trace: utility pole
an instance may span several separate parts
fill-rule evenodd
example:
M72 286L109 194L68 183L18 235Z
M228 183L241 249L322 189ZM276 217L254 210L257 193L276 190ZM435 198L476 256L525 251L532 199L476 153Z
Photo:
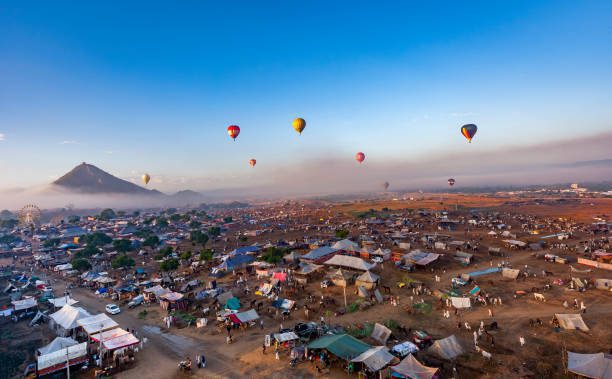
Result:
M70 379L70 371L69 354L69 347L67 347L66 350L66 363L67 375L67 379Z

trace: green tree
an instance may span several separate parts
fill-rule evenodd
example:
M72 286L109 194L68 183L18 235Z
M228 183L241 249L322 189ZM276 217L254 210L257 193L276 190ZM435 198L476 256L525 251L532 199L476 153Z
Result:
M231 223L233 220L234 219L230 216L226 217L225 216L223 220L224 222L225 223Z
M8 234L7 235L1 236L0 239L0 244L10 244L15 243L20 241L22 240L18 237Z
M125 254L122 254L113 259L111 263L112 268L122 268L133 267L135 264L135 260L129 257Z
M20 222L16 219L10 219L6 220L0 220L0 227L11 229L15 228L19 223Z
M344 239L345 238L349 235L349 231L345 229L337 229L335 232L335 236L338 238Z
M43 247L48 248L53 248L59 246L59 245L61 242L62 241L58 238L52 238L47 240L43 243Z
M208 230L208 235L214 238L220 235L221 231L220 227L216 226L214 227L209 227Z
M5 209L0 212L0 219L4 220L8 220L14 218L14 217L13 213L8 210Z
M212 260L214 254L212 250L210 249L205 249L200 252L199 259L204 261L208 261Z
M74 215L72 215L68 217L68 222L72 224L75 224L79 222L80 220L80 216Z
M183 218L182 217L180 214L175 214L177 213L173 214L169 217L170 221L174 222L178 222L179 221Z
M100 253L100 250L96 247L92 245L87 245L81 250L76 252L75 254L75 258L89 258L94 255Z
M208 235L198 230L197 230L190 232L190 238L192 242L204 245L208 242L209 238Z
M175 270L179 267L179 263L178 260L174 259L169 259L167 260L166 260L160 264L160 269L163 271L170 271Z
M113 210L113 209L108 208L103 210L102 210L98 218L101 220L106 221L116 218L116 214Z
M161 217L156 219L156 226L161 227L159 228L164 228L168 227L169 223L168 222L165 218Z
M202 223L196 220L192 220L189 224L189 227L192 229L196 229L200 227Z
M92 267L90 263L87 259L81 258L77 258L75 257L71 262L73 269L83 272L90 269Z
M132 250L132 244L130 240L126 239L115 239L117 240L113 240L113 248L119 252L120 253L125 253Z
M107 245L113 241L111 237L101 232L94 232L96 233L86 235L81 238L81 242L82 242L95 247Z
M183 252L180 256L181 259L183 260L187 260L191 258L192 256L192 252L190 251L185 251L187 252Z
M285 254L285 250L274 247L269 247L269 248L265 250L263 254L261 255L260 259L268 263L272 263L272 264L280 262Z
M160 241L158 237L156 235L152 235L152 236L147 237L143 243L143 246L147 246L153 248L154 248L158 245Z

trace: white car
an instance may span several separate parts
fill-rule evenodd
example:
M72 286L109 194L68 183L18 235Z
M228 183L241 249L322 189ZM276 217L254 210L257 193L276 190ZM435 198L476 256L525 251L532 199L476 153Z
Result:
M382 264L383 262L383 258L381 257L373 257L372 260L374 263Z
M110 314L115 315L121 312L120 308L117 305L113 304L109 304L105 306L105 310Z

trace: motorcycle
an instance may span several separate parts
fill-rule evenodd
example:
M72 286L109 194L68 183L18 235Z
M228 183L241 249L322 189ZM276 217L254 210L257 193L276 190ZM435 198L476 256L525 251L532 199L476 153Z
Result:
M189 361L180 361L178 365L179 370L182 371L191 371L191 362Z

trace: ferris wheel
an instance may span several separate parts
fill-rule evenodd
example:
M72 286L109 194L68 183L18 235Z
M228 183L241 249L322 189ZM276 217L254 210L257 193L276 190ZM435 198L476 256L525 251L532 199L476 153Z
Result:
M41 216L41 211L39 207L33 204L29 204L25 206L18 212L19 216L19 222L22 227L33 227L39 224Z

